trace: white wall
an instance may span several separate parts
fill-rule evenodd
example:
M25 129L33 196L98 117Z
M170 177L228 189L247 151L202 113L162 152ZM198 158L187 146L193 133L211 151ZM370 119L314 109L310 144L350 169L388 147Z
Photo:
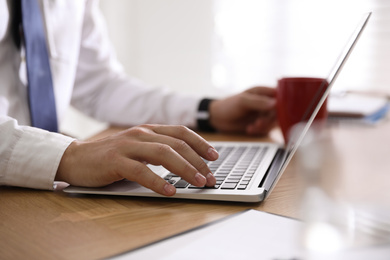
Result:
M168 87L175 91L199 95L214 94L216 90L211 87L211 67L213 27L212 0L101 0L100 5L102 12L106 19L110 37L118 57L128 74L139 78L152 85ZM85 139L106 128L107 124L99 122L83 115L71 107L61 127L61 131L81 139Z
M388 92L390 81L386 71L390 68L390 37L390 0L319 0L315 3L309 0L125 0L101 0L102 11L106 17L111 37L118 54L128 73L137 76L154 85L164 85L179 91L202 94L213 93L222 90L239 90L254 84L274 84L278 77L304 71L310 76L322 73L326 76L355 24L354 16L369 11L374 11L371 21L358 45L335 85L336 88L375 89ZM225 65L225 80L215 73L215 64L219 69ZM222 48L234 44L238 43L234 50L229 52ZM311 65L313 56L322 58L317 64ZM221 16L224 24L215 29L215 20L221 21ZM224 36L218 35L220 28L225 28ZM281 44L280 38L287 41L285 45Z
M309 0L151 0L100 0L100 6L106 19L110 36L119 58L128 74L138 77L152 85L162 85L181 92L212 96L242 89L257 84L272 85L281 74L295 73L302 70L307 71L307 57L303 60L302 52L296 51L302 49L299 33L313 40L313 31L307 32L306 27L313 23L314 29L320 32L345 26L351 21L347 18L347 14L373 10L374 14L364 36L335 85L341 88L375 89L389 93L390 81L387 71L390 67L390 33L390 0L329 0L317 1L323 5L318 6ZM63 127L66 132L81 138L85 138L107 126L79 115L75 111L71 111ZM344 36L340 37L340 32L335 32L337 37L326 37L319 43L312 44L313 50L325 57L329 57L330 63L320 62L310 67L314 74L318 71L327 73L335 58L330 56L340 53L329 47L338 44L344 44ZM219 35L221 26L216 27L216 21L221 21L221 17L223 21L224 35ZM310 13L317 9L325 10L320 17ZM237 46L230 52L225 48L238 42ZM283 47L280 43L280 39L289 39ZM250 32L245 39L244 31ZM220 68L225 69L222 74ZM320 24L317 29L316 23Z
M162 85L180 91L191 93L204 93L208 91L211 85L211 77L210 73L213 30L212 1L208 0L166 0L162 1L150 0L101 0L101 9L107 19L108 27L112 41L117 51L119 60L123 63L126 71L130 74L136 76L153 85Z

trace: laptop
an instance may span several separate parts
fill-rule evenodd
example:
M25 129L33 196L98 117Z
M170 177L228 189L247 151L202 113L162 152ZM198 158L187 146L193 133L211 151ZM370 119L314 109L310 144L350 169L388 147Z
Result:
M205 187L201 188L191 185L178 176L171 173L161 166L148 165L154 172L175 186L177 191L175 195L171 197L165 197L150 190L134 182L126 180L119 181L104 187L98 188L89 188L70 186L63 190L68 193L79 194L120 195L126 196L149 197L180 198L185 199L208 200L243 202L259 202L264 200L268 197L282 175L313 122L315 117L328 95L330 90L350 55L368 22L371 15L370 13L364 15L363 19L358 25L330 73L328 77L323 84L324 90L320 88L318 93L322 93L307 109L307 115L302 120L299 132L294 134L286 145L282 146L278 144L261 142L210 142L220 154L218 161L206 162L217 180L217 184L213 187Z

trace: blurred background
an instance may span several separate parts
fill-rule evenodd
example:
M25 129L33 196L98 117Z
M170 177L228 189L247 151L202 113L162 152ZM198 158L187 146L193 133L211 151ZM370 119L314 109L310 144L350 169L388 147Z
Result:
M176 91L203 96L219 96L237 92L254 85L265 85L274 86L278 78L286 76L304 76L327 77L340 53L363 14L372 11L371 20L354 52L334 86L334 90L359 90L389 93L390 79L387 74L390 68L390 1L386 0L211 0L118 0L114 1L100 0L100 7L107 21L109 33L118 57L128 74L140 78L151 85L168 87ZM107 126L82 116L72 109L62 128L67 132L80 138L86 138Z

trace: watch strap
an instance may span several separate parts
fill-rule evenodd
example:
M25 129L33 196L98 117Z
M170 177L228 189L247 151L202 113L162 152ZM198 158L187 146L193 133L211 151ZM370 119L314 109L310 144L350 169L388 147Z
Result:
M210 119L209 110L209 106L212 101L214 101L213 99L205 98L204 100L203 98L199 104L197 116L197 122L198 128L200 131L209 132L216 132L216 130L215 128L211 126L209 119Z

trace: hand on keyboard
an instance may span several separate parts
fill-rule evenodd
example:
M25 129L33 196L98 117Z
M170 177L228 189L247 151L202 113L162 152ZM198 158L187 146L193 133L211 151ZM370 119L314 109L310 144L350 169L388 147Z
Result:
M218 159L218 153L208 142L191 130L182 126L154 125L144 125L135 127L97 141L75 141L68 147L63 156L57 172L56 180L63 181L75 186L96 187L107 185L116 181L123 179L134 181L158 193L168 196L174 195L176 191L175 187L150 170L145 164L161 165L173 173L181 177L186 181L197 187L214 186L216 181L205 161L201 157L207 160L214 160Z

